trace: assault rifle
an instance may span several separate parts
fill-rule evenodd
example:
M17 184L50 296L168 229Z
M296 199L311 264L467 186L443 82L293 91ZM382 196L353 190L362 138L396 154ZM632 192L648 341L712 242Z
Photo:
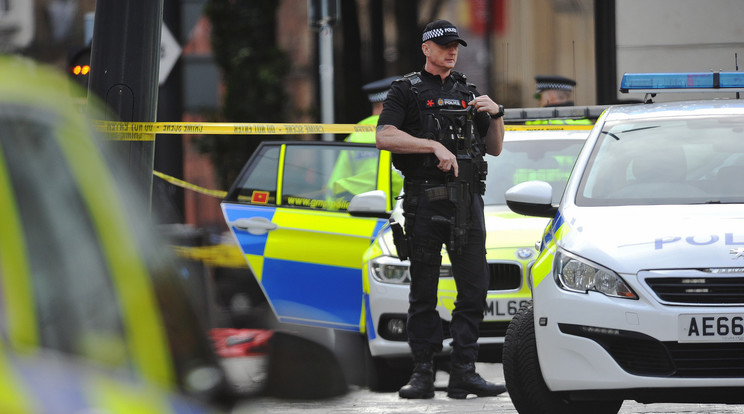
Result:
M450 253L460 253L463 246L468 243L468 229L470 222L472 196L475 190L482 194L485 190L483 181L487 172L487 163L480 157L474 158L473 150L474 118L476 110L471 106L465 109L442 109L439 113L449 119L449 125L444 132L446 139L454 139L456 147L456 156L458 164L458 176L454 177L454 172L449 172L446 186L447 190L447 197L453 204L455 208L454 216L450 218L439 216L433 216L431 221L450 224L450 241L447 248Z

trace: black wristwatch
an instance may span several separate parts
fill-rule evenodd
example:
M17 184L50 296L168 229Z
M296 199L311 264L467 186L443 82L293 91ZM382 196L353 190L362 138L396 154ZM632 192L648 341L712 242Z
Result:
M489 115L492 119L496 119L500 118L504 116L504 106L499 104L499 112L496 114L489 114Z

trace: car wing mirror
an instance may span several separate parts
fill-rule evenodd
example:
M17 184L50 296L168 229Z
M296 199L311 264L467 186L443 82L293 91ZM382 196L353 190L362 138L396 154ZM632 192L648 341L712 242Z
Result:
M387 204L387 196L385 192L381 190L375 190L359 194L353 197L348 206L348 211L350 215L358 217L368 217L387 218L390 216L390 212L386 210Z
M505 193L507 205L514 212L523 215L553 218L557 212L558 207L552 204L552 186L548 183L544 181L528 181L516 185L508 189Z

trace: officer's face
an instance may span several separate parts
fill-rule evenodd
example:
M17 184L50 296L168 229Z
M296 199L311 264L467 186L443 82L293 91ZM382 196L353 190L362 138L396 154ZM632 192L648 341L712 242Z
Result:
M560 90L545 90L540 93L540 107L553 106L563 104L570 102L570 94L568 91Z
M454 68L457 60L459 43L456 40L445 45L440 45L432 41L426 41L422 47L423 51L428 63L442 69L446 69L450 70Z

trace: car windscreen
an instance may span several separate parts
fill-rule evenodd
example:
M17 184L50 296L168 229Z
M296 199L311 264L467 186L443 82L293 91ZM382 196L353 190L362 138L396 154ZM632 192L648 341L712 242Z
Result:
M584 143L584 139L541 139L505 141L501 154L496 157L487 154L488 170L484 200L485 205L506 205L504 194L506 190L515 185L523 182L535 180L545 181L551 184L553 189L553 202L557 203L561 197L575 161Z
M730 116L714 116L679 119L669 118L648 120L607 123L599 136L582 177L576 199L576 204L582 206L655 205L719 203L744 203L744 188L741 184L741 179L744 175L744 115Z

